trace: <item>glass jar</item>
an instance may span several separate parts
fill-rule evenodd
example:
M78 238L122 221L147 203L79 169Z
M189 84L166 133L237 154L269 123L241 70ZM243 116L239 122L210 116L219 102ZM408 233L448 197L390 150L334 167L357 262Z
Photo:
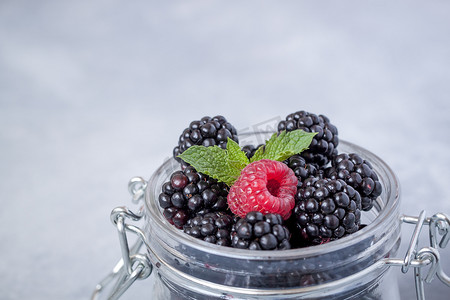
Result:
M341 152L356 153L371 162L380 179L383 187L383 193L378 199L374 208L368 213L363 213L362 223L369 225L349 236L330 243L306 248L277 251L263 251L240 249L214 245L187 235L168 223L161 213L158 200L162 184L168 180L178 164L171 160L163 164L154 174L150 180L146 193L145 233L151 249L148 253L156 272L152 277L152 296L158 299L315 299L319 298L340 299L399 299L397 286L386 265L376 263L386 257L395 256L400 240L399 201L399 185L394 173L381 159L361 147L342 141L339 147ZM245 140L245 144L259 145L261 135L248 135L240 138Z
M365 299L400 299L396 277L389 265L401 265L409 268L417 252L413 246L404 260L390 259L396 256L400 243L402 217L399 212L400 189L396 176L387 164L374 154L352 143L341 141L339 147L340 153L357 153L371 163L381 182L383 191L370 211L362 213L361 223L368 225L349 236L324 244L305 248L276 251L263 251L239 249L215 245L189 236L168 223L161 213L158 200L162 185L180 165L173 159L169 159L157 169L148 182L142 182L140 189L130 189L137 199L144 196L145 202L144 207L139 214L126 213L136 220L144 216L143 230L122 223L122 234L118 224L123 221L113 211L112 220L118 226L119 234L126 235L120 239L125 264L122 283L131 278L133 266L138 258L150 271L145 276L141 274L133 279L145 277L152 273L148 281L148 294L142 297L150 299ZM140 247L135 247L130 251L127 246L126 230L137 233L146 249L146 255L138 257L132 253ZM260 145L272 134L259 132L241 135L240 140L242 144ZM429 265L433 259L428 256L414 261L415 266ZM122 284L122 290L116 287L116 292L111 298L119 297L130 284ZM94 294L93 300L104 287L101 283ZM420 227L426 222L422 218ZM417 243L413 237L412 244Z

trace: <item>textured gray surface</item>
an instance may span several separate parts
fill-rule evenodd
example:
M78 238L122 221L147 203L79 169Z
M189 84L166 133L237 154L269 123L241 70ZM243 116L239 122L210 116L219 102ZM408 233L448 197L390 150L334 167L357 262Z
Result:
M396 171L402 186L402 213L417 215L420 210L450 212L447 180L450 163L450 100L450 25L448 1L345 1L321 3L288 1L279 2L255 1L202 1L159 3L155 1L14 1L2 0L0 6L0 193L2 204L0 212L0 268L2 299L87 299L95 284L110 270L120 254L116 234L109 220L109 211L116 206L130 203L126 185L131 176L141 175L147 178L171 152L181 130L192 120L206 115L223 114L240 130L301 109L327 115L339 129L341 138L361 145L382 157ZM414 293L412 272L404 276L398 271L403 299L413 299ZM435 280L427 289L428 299L448 299L449 289ZM124 299L152 299L143 281L135 284ZM442 253L446 270L450 273L449 250Z

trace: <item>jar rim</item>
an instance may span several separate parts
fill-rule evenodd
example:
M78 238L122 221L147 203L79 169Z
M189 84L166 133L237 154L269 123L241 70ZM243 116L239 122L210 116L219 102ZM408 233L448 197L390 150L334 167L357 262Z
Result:
M374 234L383 222L390 217L396 217L393 212L398 209L400 196L400 188L398 179L392 169L381 158L364 148L355 144L340 139L340 144L353 149L358 153L363 153L365 157L369 157L370 162L380 167L384 172L391 187L389 194L386 195L386 205L372 221L363 228L350 235L328 243L308 247L285 250L264 250L266 251L241 249L216 245L190 236L169 223L163 216L160 210L156 194L158 186L158 177L167 174L168 167L176 170L175 166L179 165L174 158L167 159L153 174L150 179L145 192L145 211L146 217L151 218L153 225L157 225L156 231L161 231L184 244L188 246L207 253L213 252L225 257L256 260L279 260L300 259L329 253L344 248L351 247L360 242L365 238ZM271 132L259 131L241 134L240 136L255 134L266 134Z

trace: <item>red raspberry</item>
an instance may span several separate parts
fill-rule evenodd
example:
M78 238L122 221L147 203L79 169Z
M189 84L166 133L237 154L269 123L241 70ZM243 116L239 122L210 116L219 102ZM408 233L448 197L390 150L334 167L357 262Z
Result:
M295 205L295 201L294 196L297 190L297 186L298 180L294 173L286 164L276 161L264 159L252 163L246 166L241 172L240 176L231 188L227 198L228 204L232 212L240 217L244 217L249 212L254 211L258 211L264 214L271 213L275 213L279 214L286 220L291 215L291 211Z

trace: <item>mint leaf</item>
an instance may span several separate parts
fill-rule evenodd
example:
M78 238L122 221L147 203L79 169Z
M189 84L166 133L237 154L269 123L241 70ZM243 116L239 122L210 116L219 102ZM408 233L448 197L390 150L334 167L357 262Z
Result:
M184 151L179 157L192 166L198 171L214 178L230 186L237 180L240 175L241 171L249 162L243 151L241 151L239 145L233 141L229 139L227 146L227 151L217 146L210 147L198 146L193 146Z
M244 151L242 151L238 143L237 143L233 140L229 138L228 137L227 146L227 151L229 163L235 168L242 170L245 166L249 164L249 160L246 155Z
M255 153L249 162L252 162L263 159L267 159L279 161L283 161L293 155L300 153L308 148L313 138L317 133L312 133L306 132L302 130L296 130L288 132L283 131L277 135L277 133L273 134L264 147L260 147Z
M313 138L316 133L308 133L301 130L297 130L286 133L285 130L279 134L273 134L266 144L258 149L250 161L237 143L228 137L227 149L225 150L217 146L209 147L195 145L189 148L179 155L180 158L195 168L197 171L216 179L230 186L238 179L243 168L251 162L263 159L282 161L295 154L297 154L308 148Z

